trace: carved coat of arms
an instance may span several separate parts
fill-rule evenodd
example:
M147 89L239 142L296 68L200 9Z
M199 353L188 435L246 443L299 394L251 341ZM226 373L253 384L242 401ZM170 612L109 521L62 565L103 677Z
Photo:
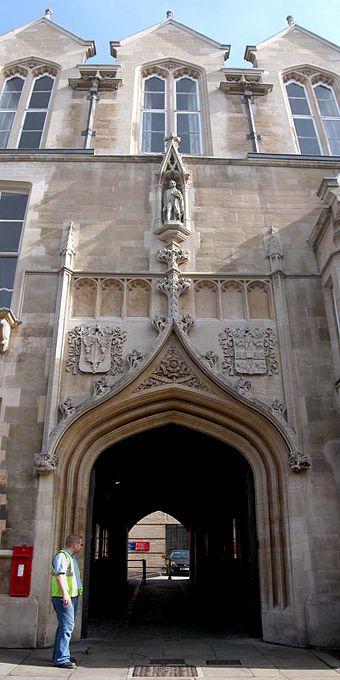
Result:
M69 354L66 366L66 370L75 374L79 372L86 373L108 373L112 375L122 371L122 360L123 344L126 339L126 332L117 327L102 326L98 325L92 326L77 326L70 332L68 337L69 349Z
M227 371L230 375L238 374L271 375L278 372L278 364L275 353L276 335L274 331L270 328L261 329L257 328L244 327L232 329L227 328L219 336L219 340L222 347L224 356L223 369Z

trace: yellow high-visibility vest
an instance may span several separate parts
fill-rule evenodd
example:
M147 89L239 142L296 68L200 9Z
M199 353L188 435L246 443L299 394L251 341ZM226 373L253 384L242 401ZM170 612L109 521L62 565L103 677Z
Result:
M66 578L67 582L68 592L71 597L77 596L80 592L78 589L73 558L70 553L64 550L60 550L57 554L60 552L64 553L68 561L68 565L66 573ZM55 574L52 571L52 576L51 593L52 597L63 597L63 594L60 588Z

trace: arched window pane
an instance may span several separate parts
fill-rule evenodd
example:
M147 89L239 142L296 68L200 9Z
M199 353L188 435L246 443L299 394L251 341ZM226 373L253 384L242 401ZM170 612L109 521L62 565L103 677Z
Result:
M331 155L340 155L340 112L333 91L325 85L319 84L314 89L314 91L327 138Z
M143 102L142 123L142 151L149 153L158 153L164 151L165 125L166 127L165 110L165 89L166 85L164 79L154 76L144 80Z
M54 81L52 77L46 75L35 79L32 91L28 106L25 115L20 138L18 148L31 149L39 149L47 114L49 104Z
M201 154L200 123L200 116L198 100L197 81L190 78L181 78L176 81L176 130L178 135L181 139L180 148L181 153Z
M9 136L12 128L23 87L25 82L23 78L15 76L6 81L0 99L0 148L6 148L8 143Z
M303 115L310 115L310 110L304 87L299 85L295 83L290 83L287 87L287 91L289 99L290 106L292 114Z
M321 155L321 150L317 135L314 121L309 104L305 89L301 84L291 82L286 85L286 89L288 97L296 133L301 154L312 155Z
M318 104L321 116L327 116L334 117L332 116L339 117L339 110L333 93L331 89L323 85L317 85L314 89Z
M29 104L29 109L47 109L49 105L53 84L53 79L47 76L43 76L35 81Z

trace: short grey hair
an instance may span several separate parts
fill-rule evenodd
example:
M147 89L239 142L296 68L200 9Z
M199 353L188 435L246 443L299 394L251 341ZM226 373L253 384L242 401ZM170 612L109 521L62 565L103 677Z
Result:
M67 536L65 543L65 547L69 547L74 546L74 544L80 540L83 540L82 536L81 536L77 534L71 534Z

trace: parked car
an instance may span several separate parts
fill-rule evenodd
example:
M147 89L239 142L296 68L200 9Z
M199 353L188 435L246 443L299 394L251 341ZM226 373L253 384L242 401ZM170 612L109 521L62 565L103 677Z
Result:
M189 550L173 550L170 554L168 560L168 571L169 575L184 574L189 576Z

